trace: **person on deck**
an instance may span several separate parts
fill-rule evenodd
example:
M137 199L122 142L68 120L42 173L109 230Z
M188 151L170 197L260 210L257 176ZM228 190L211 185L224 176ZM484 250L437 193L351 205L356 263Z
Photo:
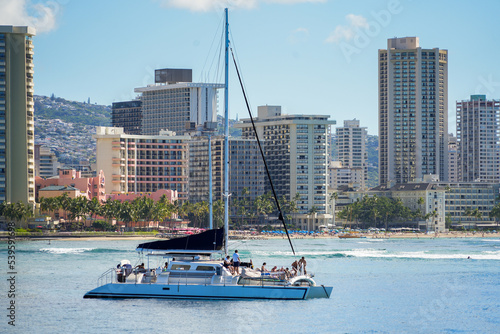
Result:
M299 263L298 261L300 271L303 271L304 276L306 274L307 274L306 268L306 264L307 264L305 259L303 256L299 261Z
M225 260L224 258L223 267L225 268L231 272L232 270L230 268L230 256L228 256L230 255L226 256Z
M144 263L140 263L142 264L136 266L134 269L137 269L138 272L145 272L146 270L145 271L145 267Z
M261 268L261 272L264 273L269 271L266 269L266 262L264 262Z
M233 255L233 261L234 273L235 275L239 275L239 270L240 258L238 253L238 249L237 251L236 249Z

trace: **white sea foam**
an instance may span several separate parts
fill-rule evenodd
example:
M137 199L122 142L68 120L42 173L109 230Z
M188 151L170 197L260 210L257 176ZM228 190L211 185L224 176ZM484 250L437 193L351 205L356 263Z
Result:
M54 254L76 254L85 252L90 251L91 251L95 248L44 248L39 250L42 252Z
M482 260L500 260L500 251L484 251L480 253L473 253L469 254L461 253L429 253L424 251L408 252L391 252L384 249L377 249L361 248L363 249L342 250L320 251L297 252L296 256L316 256L321 257L340 256L364 258L384 258L429 259L466 259L470 256L471 259ZM255 255L263 257L268 256L293 256L292 251L277 251L273 252L265 251L256 251Z
M411 252L400 252L392 253L385 251L379 250L360 249L356 250L344 251L338 252L347 256L371 258L397 258L420 259L466 259L470 256L471 259L482 260L500 260L500 251L487 251L479 253L466 254L460 253L448 254L440 253L428 253L423 251Z

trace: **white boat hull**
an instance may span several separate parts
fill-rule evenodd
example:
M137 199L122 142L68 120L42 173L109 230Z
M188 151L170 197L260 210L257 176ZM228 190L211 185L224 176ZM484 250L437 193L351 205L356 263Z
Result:
M181 284L177 285L169 284L138 284L116 283L109 283L92 290L85 294L84 298L149 298L172 299L191 299L214 300L272 299L279 300L301 300L315 298L329 298L332 291L332 287L315 286L266 286L238 285L211 285Z

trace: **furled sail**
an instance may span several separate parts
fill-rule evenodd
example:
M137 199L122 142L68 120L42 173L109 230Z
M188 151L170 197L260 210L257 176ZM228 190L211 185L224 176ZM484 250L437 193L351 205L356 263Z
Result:
M208 230L204 232L168 240L164 240L151 242L140 244L136 247L138 251L183 251L181 250L190 251L205 251L209 252L218 251L223 248L224 236L224 227L219 229Z

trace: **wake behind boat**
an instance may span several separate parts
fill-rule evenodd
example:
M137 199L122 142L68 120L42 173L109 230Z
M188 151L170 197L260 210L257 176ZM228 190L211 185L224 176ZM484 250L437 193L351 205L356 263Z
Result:
M111 268L98 279L98 287L85 294L84 298L146 298L191 299L229 300L236 299L260 299L299 300L315 298L329 298L333 287L317 286L310 274L304 275L297 272L278 271L274 272L262 272L252 269L250 264L241 263L240 274L232 274L222 261L224 237L224 228L214 230L210 230L196 235L141 244L137 247L138 251L147 253L148 264L155 259L167 262L164 267L150 268L132 268L129 261L124 260L118 268ZM213 258L219 256L218 260Z

